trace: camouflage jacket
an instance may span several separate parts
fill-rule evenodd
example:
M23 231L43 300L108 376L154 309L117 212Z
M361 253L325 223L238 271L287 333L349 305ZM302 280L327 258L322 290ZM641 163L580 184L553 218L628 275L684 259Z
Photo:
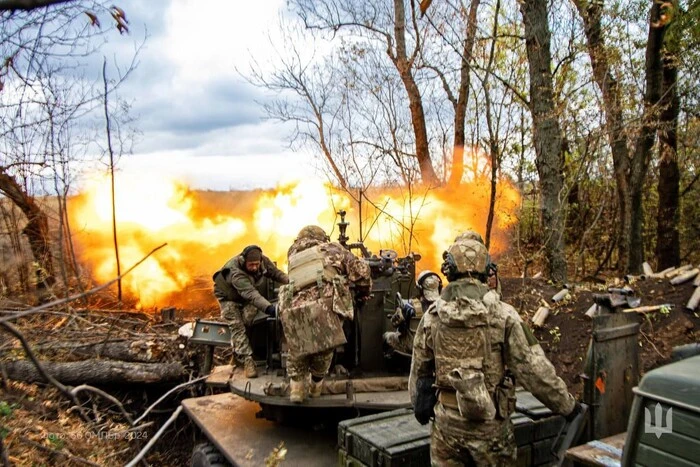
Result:
M333 311L345 318L353 319L353 305L350 284L368 291L371 287L371 274L369 265L336 242L323 243L307 238L295 241L288 251L288 257L312 247L320 245L323 253L323 262L324 268L333 268L339 275L331 282L324 281L320 287L316 286L308 287L301 290L292 290L291 306L298 306L304 303L315 303L329 305Z
M450 311L460 313L460 309L455 309L455 303L467 303L465 299L481 301L488 312L486 337L490 346L490 354L485 348L481 355L462 355L468 343L450 342L455 350L448 355L439 355L437 360L443 362L456 361L460 358L483 358L490 363L483 369L487 388L493 395L493 389L507 369L515 375L517 382L555 412L563 414L570 413L575 403L563 380L557 376L555 370L530 331L522 321L513 307L501 301L494 291L489 292L486 285L474 279L460 279L449 284L443 291L439 300L432 305L422 318L415 335L409 385L411 400L415 402L417 378L433 377L436 373L435 339L445 315ZM444 310L439 314L442 306Z
M263 255L261 265L256 274L250 274L245 268L245 260L242 255L237 255L229 260L213 277L215 283L214 292L217 299L221 301L231 301L242 304L252 303L257 309L263 311L272 303L260 293L259 288L261 288L265 278L284 284L288 283L288 277L283 271L279 270L269 258Z

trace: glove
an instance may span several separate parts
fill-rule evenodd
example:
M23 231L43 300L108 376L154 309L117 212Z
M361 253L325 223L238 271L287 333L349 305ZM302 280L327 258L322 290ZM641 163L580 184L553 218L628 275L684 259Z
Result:
M356 286L355 291L355 299L358 301L368 301L371 297L371 291L369 287L370 286Z
M416 390L414 408L414 415L417 421L422 425L427 424L434 415L434 407L437 402L437 395L434 387L435 379L432 377L423 377L416 380Z
M406 301L404 304L402 309L404 321L406 322L410 322L411 318L415 316L416 312L414 307L413 306L410 302Z
M567 423L571 423L582 411L583 409L581 404L577 401L573 409L569 414L565 416Z
M404 317L402 311L401 313L401 309L397 309L395 313L392 315L391 319L391 323L394 328L398 328L400 325L404 323Z
M275 305L271 304L265 309L265 313L269 316L271 317L275 317L277 312L277 308Z

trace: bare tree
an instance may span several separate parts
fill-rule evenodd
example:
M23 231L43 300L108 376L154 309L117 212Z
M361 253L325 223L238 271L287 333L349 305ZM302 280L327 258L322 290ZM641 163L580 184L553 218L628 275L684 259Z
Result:
M440 62L439 66L423 54L424 66L435 72L441 82L447 98L452 105L454 113L454 124L453 147L450 176L448 182L449 186L457 186L461 183L464 172L464 152L466 141L466 115L468 109L474 47L477 31L477 14L481 0L471 0L465 22L460 21L465 15L466 9L462 3L453 7L446 3L448 12L445 17L440 18L437 22L428 16L431 26L447 45L459 55L459 78L456 84L456 91L451 85L445 65L444 54L439 54L433 59ZM458 38L454 42L443 30L453 23L463 24L463 30L450 31ZM432 13L440 13L439 9L433 9Z
M657 218L656 256L657 268L660 270L679 265L681 260L679 228L680 212L680 173L677 154L678 146L678 124L680 109L680 97L678 91L678 60L679 40L671 35L666 35L662 52L662 85L660 105L661 109L659 131L659 169L658 192L659 200ZM669 21L666 27L674 27ZM669 12L672 19L675 12Z
M54 285L54 264L49 231L49 217L36 197L48 194L42 180L60 158L56 159L56 136L68 121L84 118L99 104L99 91L81 73L82 60L95 51L104 32L99 29L98 14L106 13L122 25L123 13L117 6L108 7L100 2L66 2L40 9L44 2L20 2L28 7L24 10L8 10L0 8L0 17L3 22L0 44L0 55L3 59L0 71L0 145L4 148L0 155L0 191L23 212L27 220L23 232L27 239L38 268L39 287L45 288ZM66 89L79 82L71 93L63 92L58 96L57 89L61 87Z
M550 42L550 33L548 21L548 6L546 0L523 0L520 5L524 25L530 78L530 109L532 114L534 130L533 140L536 154L536 162L542 196L540 207L542 216L542 224L545 231L545 250L548 272L552 279L558 282L564 282L567 278L567 267L565 255L564 222L564 210L562 196L564 187L563 170L563 140L555 102L552 81Z
M372 40L382 44L389 59L398 73L407 94L414 136L415 154L420 169L422 182L430 186L437 186L439 182L431 158L425 112L420 90L415 75L416 62L421 46L421 35L414 2L410 2L410 7L407 13L404 0L394 0L390 7L387 2L372 3L352 1L346 2L335 0L293 0L292 4L308 29L335 32L346 30L367 36ZM407 40L410 25L412 44Z

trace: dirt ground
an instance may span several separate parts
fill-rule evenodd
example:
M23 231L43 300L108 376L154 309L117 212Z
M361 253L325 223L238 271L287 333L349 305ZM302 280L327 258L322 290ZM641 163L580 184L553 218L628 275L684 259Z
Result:
M580 395L583 381L578 377L583 371L583 366L591 332L591 321L584 314L594 302L593 295L606 292L608 286L621 287L625 285L623 281L613 281L608 284L574 284L569 292L570 297L556 304L550 299L561 289L542 280L528 279L502 278L503 300L516 307L524 319L530 318L540 306L548 305L552 312L542 328L533 331L561 377L566 381L572 392ZM668 279L636 280L630 286L641 300L641 306L667 304L672 305L667 313L657 311L638 315L640 325L640 368L645 372L668 362L673 347L689 343L700 342L700 312L690 313L685 307L694 290L692 282L676 286L671 285Z

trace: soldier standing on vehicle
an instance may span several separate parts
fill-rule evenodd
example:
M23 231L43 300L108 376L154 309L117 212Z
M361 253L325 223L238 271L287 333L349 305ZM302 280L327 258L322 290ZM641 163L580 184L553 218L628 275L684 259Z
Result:
M454 465L502 466L515 464L516 446L510 416L515 408L515 382L523 386L553 411L565 415L570 420L580 412L581 406L568 391L565 382L557 376L553 366L545 356L537 341L512 307L500 301L498 294L487 286L488 251L483 244L475 240L464 239L450 246L443 256L443 267L449 282L438 301L424 314L416 332L409 386L416 417L422 424L435 416L431 434L431 462L433 466ZM435 398L437 387L437 402L432 405L425 402Z
M410 327L410 322L413 317L421 318L430 305L439 298L442 287L442 281L438 274L429 270L425 270L419 274L416 283L419 297L399 303L395 312L391 319L391 323L397 330L384 333L383 339L386 344L392 349L402 353L411 354L415 332Z
M346 343L342 325L342 319L352 320L354 316L353 301L350 285L354 285L355 298L362 300L368 297L371 289L371 278L369 265L339 244L330 241L324 230L316 225L303 227L288 252L290 284L280 288L279 299L279 314L289 350L286 368L290 381L290 401L297 403L303 402L307 394L307 384L310 397L320 397L323 379L330 367L334 349Z
M249 245L238 255L233 257L218 271L214 275L214 294L218 301L221 309L221 318L228 322L231 332L231 343L235 360L244 365L244 371L247 378L257 378L257 372L253 358L253 353L246 332L246 326L251 326L258 312L263 312L271 316L275 316L275 306L257 290L266 278L286 285L289 281L288 276L282 271L278 269L272 261L262 253L262 249L256 245Z

